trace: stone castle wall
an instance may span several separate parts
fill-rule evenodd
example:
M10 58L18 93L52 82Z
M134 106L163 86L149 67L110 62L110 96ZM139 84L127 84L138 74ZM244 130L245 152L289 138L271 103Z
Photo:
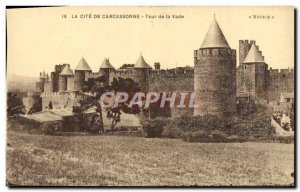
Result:
M239 40L239 61L240 65L238 66L237 73L237 92L241 94L241 92L250 94L252 99L262 99L270 101L279 101L280 97L280 94L285 92L290 93L294 92L294 70L286 69L280 69L282 70L275 69L271 69L273 68L268 69L268 65L264 63L256 63L244 64L242 63L246 56L252 44L256 44L254 40L249 41L247 40ZM262 51L258 52L262 55ZM255 46L260 50L259 49L258 45Z
M41 94L42 100L42 104L43 110L47 110L49 105L50 101L52 102L53 109L70 108L74 107L73 106L78 104L79 100L81 100L83 97L80 95L73 93L65 93L55 92L49 93L45 92Z
M53 92L53 89L52 82L50 81L44 84L44 92Z
M252 99L267 99L267 95L268 73L268 65L267 65L263 63L254 63L250 64L242 64L238 67L237 72L237 92L240 92L249 93Z
M194 115L201 115L201 116L209 114L214 115L231 115L236 114L236 51L231 49L219 48L214 48L210 49L205 49L195 50L195 67L194 71L195 75L194 80L195 92L196 96L194 102L200 106L194 110Z
M75 81L73 80L75 80L74 77L75 76L68 76L67 79L67 91L70 91L75 89Z
M294 88L295 84L294 79L294 70L292 69L280 69L282 70L274 69L270 69L269 73L268 84L268 99L271 101L275 101L275 100L279 101L281 92L282 93L294 93Z
M74 86L76 90L81 90L83 88L85 79L85 71L79 71L75 70L74 79Z
M194 89L194 74L173 74L151 73L149 79L150 87L150 91L193 91Z
M67 76L64 76L60 75L59 78L59 91L58 89L59 92L67 90Z

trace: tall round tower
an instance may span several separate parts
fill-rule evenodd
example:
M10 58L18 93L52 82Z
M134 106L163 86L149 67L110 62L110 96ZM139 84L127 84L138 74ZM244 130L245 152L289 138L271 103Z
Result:
M86 73L91 72L93 71L91 69L84 58L82 58L77 66L76 65L74 78L75 86L75 90L81 90L83 88L85 80Z
M99 72L101 76L105 76L106 77L106 81L105 84L108 85L109 83L110 73L115 69L111 64L108 58L105 58L102 63L100 67Z
M194 115L208 115L227 116L236 114L236 50L231 49L215 18L208 31L200 49L194 51L194 61L195 65L194 74L195 102L194 103L199 106L194 108Z
M140 56L136 63L134 67L134 81L139 83L139 84L141 88L141 92L148 92L149 90L149 76L150 70L153 68L148 64L146 63L142 55L140 55Z
M59 75L59 92L64 91L68 90L67 89L68 83L68 79L73 76L74 76L73 73L74 72L70 69L70 65L69 64L65 64L65 66L62 71Z

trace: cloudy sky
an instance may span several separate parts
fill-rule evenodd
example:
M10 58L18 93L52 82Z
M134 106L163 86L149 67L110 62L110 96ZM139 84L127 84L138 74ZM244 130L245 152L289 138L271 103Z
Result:
M7 48L7 69L9 74L36 76L43 70L49 73L53 70L55 64L69 63L73 70L83 56L94 71L98 71L100 65L105 57L109 57L111 63L117 68L126 63L135 63L142 52L147 63L153 66L154 62L160 62L163 68L172 68L178 66L193 66L193 50L199 49L215 14L221 28L231 48L238 50L238 41L245 39L255 39L266 60L271 68L284 68L293 67L294 63L294 13L292 7L173 7L62 7L58 8L43 8L11 9L7 10L7 33L8 37ZM115 14L139 14L142 19L103 19L102 14L106 15ZM253 19L253 15L269 17L271 19ZM169 19L158 19L159 15L170 15ZM71 18L82 15L86 16L91 14L92 18ZM181 15L185 18L173 19L171 15ZM149 14L158 18L146 18ZM94 15L100 15L101 18L94 18ZM61 16L67 14L67 19Z

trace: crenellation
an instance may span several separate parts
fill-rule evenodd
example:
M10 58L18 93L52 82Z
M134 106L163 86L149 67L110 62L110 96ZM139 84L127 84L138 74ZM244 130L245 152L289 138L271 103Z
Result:
M192 92L196 94L195 101L200 107L194 110L176 109L169 109L172 116L178 116L184 114L204 115L208 114L219 115L235 115L244 106L248 99L255 101L261 100L270 101L278 101L283 93L294 93L294 69L268 69L268 65L264 59L263 53L259 48L255 40L239 40L239 66L237 67L236 50L230 48L225 42L221 42L222 46L208 47L202 47L194 51L194 66L179 67L168 69L161 69L161 65L158 61L154 63L154 69L145 62L144 58L140 56L136 64L123 64L119 69L115 69L106 57L97 72L92 71L83 57L73 72L71 68L67 74L62 74L65 68L71 66L68 64L61 64L55 65L50 78L45 72L41 72L39 82L36 82L36 91L41 93L43 109L48 110L51 102L54 108L62 108L71 107L78 104L79 100L84 97L81 93L83 86L87 80L104 76L107 78L106 84L112 83L113 79L119 77L132 79L140 85L142 92L154 91L161 92L181 91ZM249 62L248 55L252 46L256 49L254 60Z

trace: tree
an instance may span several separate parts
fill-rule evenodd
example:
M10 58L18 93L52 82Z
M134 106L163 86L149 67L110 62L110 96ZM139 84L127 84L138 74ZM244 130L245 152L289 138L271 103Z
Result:
M35 113L41 111L42 111L42 98L38 95L33 95L32 97L33 101L33 104L28 113L29 114ZM51 104L52 106L52 103Z
M18 114L25 114L25 106L24 106L22 101L20 97L18 97L17 93L12 92L8 92L7 95L7 115L10 116Z
M103 119L102 110L101 106L97 103L103 93L107 90L107 86L103 83L107 80L104 76L103 76L96 78L92 78L85 82L84 86L82 90L84 92L88 92L93 94L89 95L80 101L80 106L74 106L73 108L73 112L75 115L75 121L78 122L78 126L80 126L80 130L83 131L88 131L96 133L103 133L104 131ZM97 106L96 111L96 113L92 118L89 128L86 124L87 121L84 114L86 110L93 106Z
M116 124L121 121L121 111L125 113L136 114L137 114L141 112L140 108L138 104L134 104L131 106L129 105L135 94L135 93L140 92L141 89L138 83L134 82L134 80L130 78L124 78L118 77L118 79L114 78L109 88L116 93L120 92L127 93L129 98L125 101L120 103L119 102L117 106L110 107L106 109L107 111L107 118L110 119L111 126L111 130L114 131ZM143 95L142 97L143 101L145 98Z
M80 106L73 107L73 111L78 118L83 120L83 113L92 106L96 106L96 110L99 114L98 118L96 116L92 118L92 123L100 124L99 128L102 130L99 132L103 132L103 124L102 107L99 101L103 93L108 92L115 92L113 93L122 92L126 92L129 96L127 101L121 103L117 106L109 107L105 108L107 112L107 117L110 121L110 127L113 132L117 123L121 121L121 111L125 113L136 114L140 113L141 110L137 104L135 104L131 107L129 107L129 103L135 93L141 91L139 84L135 82L130 78L125 79L120 77L117 79L115 77L110 85L105 85L106 80L106 76L100 76L102 77L89 79L85 84L83 88L83 92L87 92L92 93L84 99L80 101Z
M80 106L73 106L73 113L75 114L74 119L74 127L75 125L74 129L78 131L83 132L88 131L88 129L86 123L87 121L84 115L84 111L82 107Z

